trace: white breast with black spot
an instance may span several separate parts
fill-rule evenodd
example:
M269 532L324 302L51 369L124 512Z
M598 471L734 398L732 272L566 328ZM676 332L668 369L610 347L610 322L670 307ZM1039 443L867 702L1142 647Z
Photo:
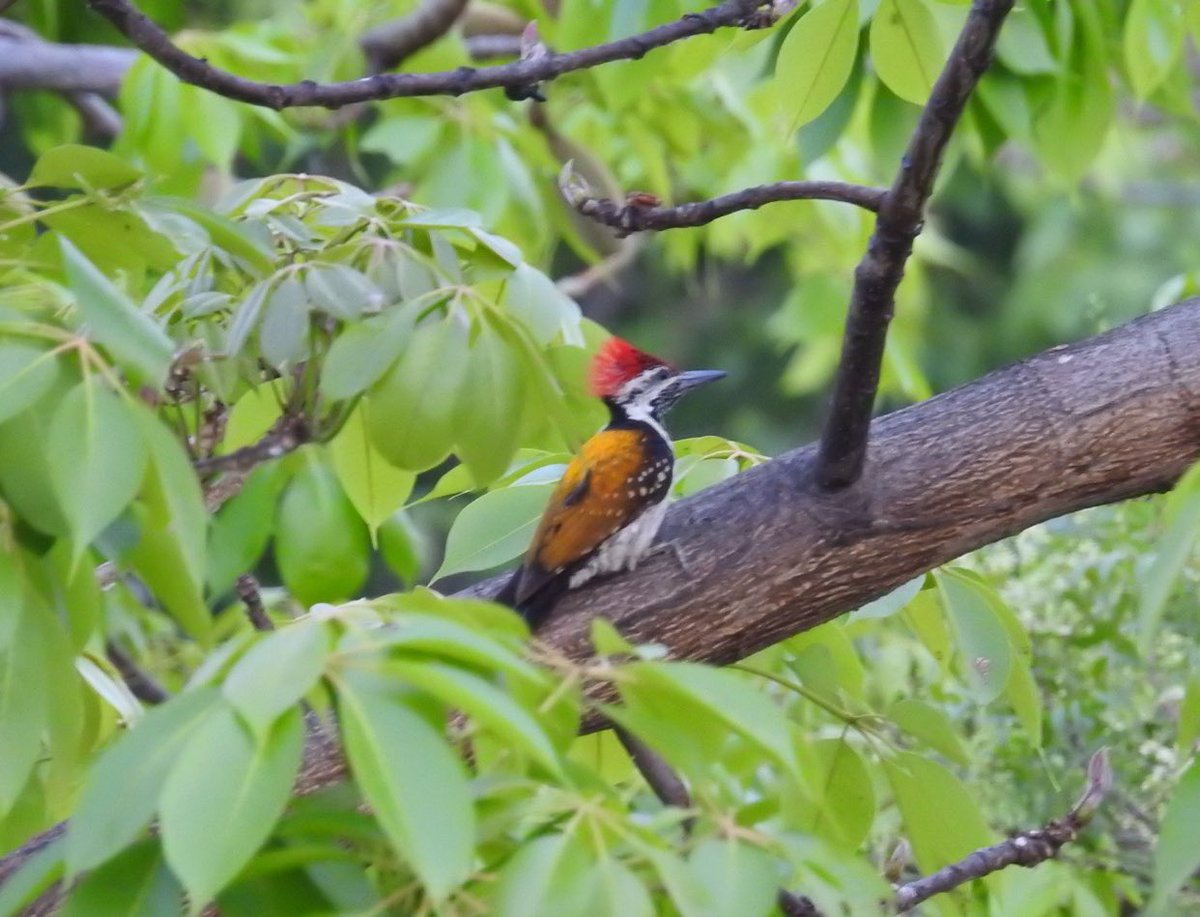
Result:
M598 575L627 569L632 570L650 549L661 526L669 503L668 497L674 462L667 462L653 469L651 480L657 479L666 485L663 489L663 498L658 502L649 506L634 520L604 541L585 565L574 573L569 580L569 586L573 589L587 582ZM630 482L635 488L642 485Z

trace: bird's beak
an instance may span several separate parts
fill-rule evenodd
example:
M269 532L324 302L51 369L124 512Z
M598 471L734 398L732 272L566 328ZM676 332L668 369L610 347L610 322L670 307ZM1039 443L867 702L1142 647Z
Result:
M694 370L680 373L676 379L676 385L679 391L684 392L697 387L723 378L727 375L724 371L710 370Z

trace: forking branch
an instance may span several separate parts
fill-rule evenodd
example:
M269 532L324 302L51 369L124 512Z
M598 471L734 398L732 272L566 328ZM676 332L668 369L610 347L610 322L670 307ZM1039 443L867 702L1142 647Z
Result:
M452 71L433 73L382 73L352 81L321 83L308 80L290 84L270 84L242 78L185 52L158 26L127 0L88 0L88 6L106 19L140 49L185 82L238 101L276 109L303 106L337 108L362 102L404 97L463 94L491 88L519 89L613 61L639 59L650 51L684 39L730 27L753 29L771 26L776 16L757 0L730 0L635 35L566 53L548 52L535 58L484 68L462 67Z

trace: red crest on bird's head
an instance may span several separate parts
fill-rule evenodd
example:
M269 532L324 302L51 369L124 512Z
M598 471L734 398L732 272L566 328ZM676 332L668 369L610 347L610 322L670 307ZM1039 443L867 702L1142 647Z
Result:
M637 349L626 341L614 336L604 343L593 360L589 380L592 393L601 398L615 396L625 384L649 369L661 366L672 368L667 362Z

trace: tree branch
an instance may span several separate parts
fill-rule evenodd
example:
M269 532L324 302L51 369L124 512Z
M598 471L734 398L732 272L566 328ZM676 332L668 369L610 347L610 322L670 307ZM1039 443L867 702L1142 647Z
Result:
M418 8L406 16L384 23L369 30L360 37L359 44L368 60L370 71L376 73L393 68L410 55L435 41L449 31L467 7L469 0L425 0Z
M692 802L687 786L663 758L636 736L619 726L613 725L614 732L636 768L659 800L666 806L686 810L691 808ZM691 819L686 824L689 831Z
M224 455L196 459L192 465L199 475L207 475L225 472L246 473L263 463L279 458L310 442L312 435L307 419L301 415L286 413L256 442Z
M137 56L137 52L131 49L92 45L57 44L43 40L30 29L10 20L0 20L0 91L40 89L62 92L97 92L111 97L116 94L125 73Z
M754 210L773 202L807 199L822 199L844 202L872 211L878 211L885 194L885 190L835 181L786 181L751 187L707 200L672 206L660 206L656 199L645 200L643 195L631 194L623 204L607 198L593 196L592 188L570 170L569 163L560 178L560 188L568 203L580 213L617 230L619 237L642 231L660 231L669 229L701 226L738 211Z
M106 655L117 670L126 685L134 696L145 703L152 704L163 703L172 696L154 677L142 669L122 647L110 640L106 645Z
M878 386L888 327L894 311L894 298L915 238L922 229L925 208L945 149L969 97L989 63L999 30L1014 0L975 0L963 29L921 115L894 182L880 203L875 230L865 255L857 267L830 412L821 439L816 472L819 483L826 488L845 487L858 479L864 466L871 415Z
M264 606L261 595L258 581L251 573L241 574L237 579L235 587L236 593L245 606L247 615L254 629L263 632L275 630L275 626L268 615Z
M1032 867L1055 857L1063 846L1075 840L1080 832L1089 822L1111 788L1113 780L1105 748L1093 755L1088 767L1088 784L1082 797L1065 817L1051 822L1044 827L1022 832L1000 843L973 852L962 860L896 889L895 908L898 913L906 912L931 897L954 889L969 881L983 877L1012 865Z
M462 67L453 71L417 74L379 74L357 80L323 84L308 80L290 84L271 84L245 79L214 67L178 48L164 31L126 0L88 0L88 6L111 22L130 41L177 76L181 80L235 100L276 109L300 106L339 107L372 100L433 95L457 95L490 88L526 86L617 60L642 58L649 51L696 35L707 34L725 27L760 28L773 24L772 14L759 14L759 0L731 0L636 35L568 53L548 53L537 58L484 68Z

